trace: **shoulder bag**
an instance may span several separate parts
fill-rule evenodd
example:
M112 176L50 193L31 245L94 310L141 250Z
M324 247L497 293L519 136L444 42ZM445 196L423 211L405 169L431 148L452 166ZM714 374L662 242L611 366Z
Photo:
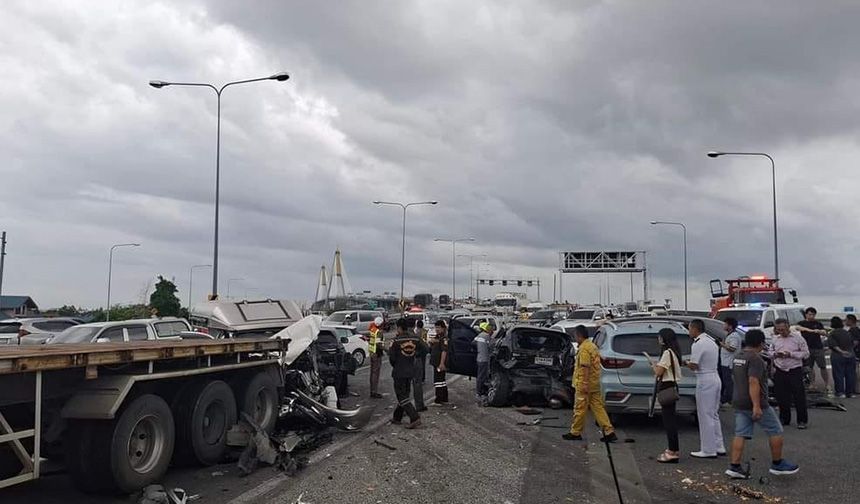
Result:
M670 354L670 364L672 368L673 377L675 378L673 387L663 389L658 391L657 396L657 400L661 407L669 406L675 404L679 399L678 376L676 376L676 369L674 366L674 352L671 350L667 350ZM662 378L660 380L662 383Z

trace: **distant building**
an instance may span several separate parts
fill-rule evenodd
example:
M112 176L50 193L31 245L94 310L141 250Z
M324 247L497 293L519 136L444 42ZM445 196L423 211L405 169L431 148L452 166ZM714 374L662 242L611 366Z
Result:
M28 317L39 314L39 308L30 296L7 296L0 296L0 318Z

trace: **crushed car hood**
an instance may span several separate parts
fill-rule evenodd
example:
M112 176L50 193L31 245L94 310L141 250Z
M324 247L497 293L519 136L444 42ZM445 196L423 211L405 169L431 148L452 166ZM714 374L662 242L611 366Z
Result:
M282 330L271 337L271 339L284 339L289 341L288 345L288 349L281 363L283 365L289 366L317 339L322 323L323 317L316 315L310 315L301 319L292 325Z

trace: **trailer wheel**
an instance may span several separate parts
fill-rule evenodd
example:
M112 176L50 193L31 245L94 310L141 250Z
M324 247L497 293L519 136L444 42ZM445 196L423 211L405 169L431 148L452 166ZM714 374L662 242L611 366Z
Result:
M226 451L227 431L237 422L237 409L235 397L231 388L224 381L217 380L208 382L202 382L186 390L177 405L176 416L178 459L183 462L197 462L203 465L212 465L221 461Z
M251 376L249 380L239 386L238 403L240 411L247 413L265 431L269 433L273 431L278 418L279 402L277 384L270 374L265 372L259 372Z
M173 453L175 434L172 414L166 402L154 394L144 394L132 400L113 421L77 421L69 425L67 460L68 469L76 486L83 491L100 493L115 492L131 493L161 479L166 472Z

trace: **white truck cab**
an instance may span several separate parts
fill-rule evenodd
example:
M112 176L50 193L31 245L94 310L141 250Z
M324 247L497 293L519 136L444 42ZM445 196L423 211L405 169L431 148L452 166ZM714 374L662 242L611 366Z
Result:
M781 304L753 303L720 309L714 317L718 320L724 321L730 317L736 319L740 328L746 331L753 329L758 329L764 332L769 347L773 336L773 330L776 319L783 318L788 320L789 324L793 326L804 319L804 305L796 304Z

